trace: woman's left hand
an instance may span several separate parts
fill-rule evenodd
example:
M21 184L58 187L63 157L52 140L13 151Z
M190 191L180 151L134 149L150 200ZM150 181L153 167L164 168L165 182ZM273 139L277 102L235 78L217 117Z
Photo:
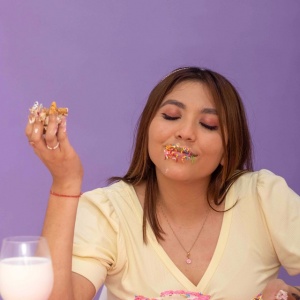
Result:
M280 279L275 279L268 282L268 283L262 293L262 296L263 300L300 300L300 294L298 290L291 286L290 286Z

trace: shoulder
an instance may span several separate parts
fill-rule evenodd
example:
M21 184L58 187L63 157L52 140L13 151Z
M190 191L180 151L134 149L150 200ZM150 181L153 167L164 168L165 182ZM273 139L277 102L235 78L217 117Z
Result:
M122 207L127 205L126 203L130 202L133 197L133 190L132 186L122 181L113 184L109 186L95 189L90 191L85 192L80 198L77 214L77 216L84 215L86 220L87 216L96 218L103 217L100 219L106 219L113 223L118 219L116 212L122 210Z
M83 194L81 197L79 205L79 209L85 208L91 210L95 214L101 214L108 219L124 219L128 220L134 216L138 216L139 217L142 212L141 205L138 198L135 190L133 186L123 181L119 181L109 186L92 190Z
M300 197L289 187L287 183L283 177L279 176L268 170L264 169L258 171L245 173L241 176L237 180L234 184L234 188L237 194L244 197L256 197L259 201L264 202L266 201L269 202L284 200L291 201L300 200Z
M270 171L265 169L263 169L258 171L250 172L245 173L238 178L234 184L236 188L242 189L247 188L245 189L254 188L254 189L261 188L267 188L272 187L278 185L287 185L283 177L277 175Z
M86 201L94 203L97 205L102 203L109 202L113 203L114 201L120 202L120 199L125 199L123 200L129 199L133 197L133 190L132 186L122 181L117 182L111 185L104 187L95 189L84 193L81 198L80 200L82 201Z

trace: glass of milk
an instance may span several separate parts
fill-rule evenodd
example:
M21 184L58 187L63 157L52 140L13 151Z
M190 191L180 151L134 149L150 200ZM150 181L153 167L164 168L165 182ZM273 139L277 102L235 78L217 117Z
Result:
M10 237L3 239L0 255L0 294L4 300L47 300L50 295L53 285L53 270L51 260L50 253L46 239L40 236L20 236L16 237Z

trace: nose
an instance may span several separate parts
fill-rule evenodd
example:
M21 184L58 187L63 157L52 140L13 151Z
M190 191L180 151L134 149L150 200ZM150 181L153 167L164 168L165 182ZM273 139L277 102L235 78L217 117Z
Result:
M192 124L185 124L179 127L175 133L176 139L181 140L191 141L195 141L196 137L196 129L194 125Z

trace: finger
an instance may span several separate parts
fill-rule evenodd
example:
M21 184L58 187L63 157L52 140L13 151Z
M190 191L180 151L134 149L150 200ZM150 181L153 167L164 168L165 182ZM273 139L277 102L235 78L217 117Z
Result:
M28 117L28 121L25 129L25 134L30 145L34 147L34 143L35 142L31 141L31 136L33 129L33 125L35 121L35 117L33 115L29 115Z
M38 120L30 116L29 119L28 123L26 127L25 132L29 142L32 146L36 148L36 147L41 148L39 147L44 147L43 134L43 124ZM34 119L34 123L33 121Z
M49 115L49 119L46 132L45 133L44 137L46 145L46 147L50 150L55 150L59 148L59 144L57 135L58 127L58 121L56 113L51 115Z
M31 136L33 128L33 124L35 123L35 118L31 113L28 117L28 121L26 125L25 132L25 134L28 139L29 140Z
M287 297L292 297L294 297L290 299L294 299L293 298L296 300L300 300L300 296L294 293L293 293ZM290 298L288 298L288 299L289 299Z
M61 119L61 123L59 124L58 129L57 136L61 146L63 148L71 147L71 146L68 139L67 130L67 119L66 117L62 117Z

